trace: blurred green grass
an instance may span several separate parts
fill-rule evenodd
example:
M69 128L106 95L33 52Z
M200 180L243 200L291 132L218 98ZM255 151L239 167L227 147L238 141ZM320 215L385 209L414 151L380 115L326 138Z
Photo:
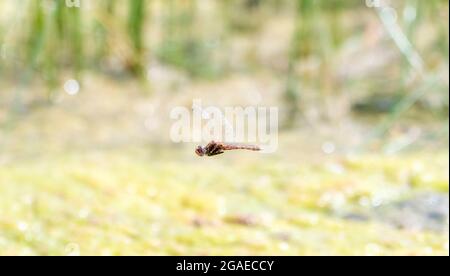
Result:
M158 162L153 158L115 153L88 154L84 155L77 153L4 164L0 169L0 255L56 255L73 254L132 255L136 254L155 255L308 255L448 255L448 231L440 232L400 229L376 220L360 222L344 218L337 211L356 209L362 199L380 198L386 202L399 200L407 195L425 192L448 192L448 154L429 155L425 153L399 157L366 156L342 158L319 165L298 166L269 159L252 163L225 163L219 159L199 160L201 164L177 162Z

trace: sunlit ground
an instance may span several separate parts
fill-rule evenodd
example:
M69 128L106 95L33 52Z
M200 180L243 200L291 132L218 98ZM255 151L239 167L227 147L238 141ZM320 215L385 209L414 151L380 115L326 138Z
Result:
M448 218L449 158L445 139L431 140L423 146L399 148L410 135L410 131L394 133L383 146L369 146L358 152L351 153L350 140L366 135L367 129L353 125L316 134L300 130L280 132L278 152L267 155L250 152L230 153L214 158L200 158L194 155L195 144L176 145L168 140L168 116L161 104L155 108L154 95L133 97L133 87L112 87L100 80L88 81L78 96L63 96L57 105L36 109L26 115L6 116L1 142L0 169L0 255L126 255L135 254L158 255L249 255L333 255L337 254L354 255L448 255ZM434 124L412 124L406 120L405 125L423 130Z
M246 152L227 153L216 158L200 158L194 155L195 144L178 145L168 141L168 112L163 108L190 102L183 98L164 104L157 95L137 96L135 86L111 85L101 79L87 80L77 96L64 96L53 106L37 107L29 113L14 115L4 113L0 160L0 255L127 255L134 254L157 255L266 255L394 255L448 255L448 215L449 161L447 139L427 138L429 142L409 144L411 131L396 131L381 145L370 143L359 152L350 153L358 148L350 143L354 140L364 142L371 127L370 123L359 125L355 122L342 126L309 133L305 130L280 131L278 152L269 155ZM422 132L435 124L404 121L396 126L402 130L402 124ZM230 89L227 85L219 83L205 89ZM240 91L230 90L229 98L237 98Z
M56 157L3 164L0 168L0 229L0 254L34 255L87 254L122 255L133 254L164 255L168 254L211 255L239 254L300 255L309 254L390 255L394 254L419 255L448 255L448 195L445 203L445 195L448 191L448 155L424 153L398 157L362 156L328 161L320 165L302 165L282 163L269 159L247 163L236 160L205 160L193 162L177 162L173 152L174 162L160 162L151 155L147 157L123 153L106 153L82 155L77 153Z

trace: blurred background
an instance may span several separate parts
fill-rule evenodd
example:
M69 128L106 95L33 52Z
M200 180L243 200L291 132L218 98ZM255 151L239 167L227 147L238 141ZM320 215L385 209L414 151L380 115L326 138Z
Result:
M155 0L88 1L42 0L2 0L0 4L0 255L390 255L449 255L449 78L449 2L444 0ZM195 144L173 144L168 136L172 121L168 114L176 105L191 108L194 98L201 99L205 106L278 106L280 114L279 150L273 154L242 152L228 153L216 158L198 158L194 153Z

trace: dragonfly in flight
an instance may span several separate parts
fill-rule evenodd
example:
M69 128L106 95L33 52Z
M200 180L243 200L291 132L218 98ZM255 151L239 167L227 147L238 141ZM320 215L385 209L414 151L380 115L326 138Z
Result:
M217 155L222 154L226 151L233 150L241 150L260 151L261 149L260 147L253 145L238 145L219 142L212 141L205 146L206 147L199 146L196 148L195 153L199 156L213 156Z

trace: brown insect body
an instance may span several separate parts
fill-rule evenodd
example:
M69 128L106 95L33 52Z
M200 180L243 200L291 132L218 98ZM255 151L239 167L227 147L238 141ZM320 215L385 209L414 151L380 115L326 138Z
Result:
M212 141L205 146L205 147L200 146L199 145L195 151L197 155L202 156L206 155L207 156L212 156L221 154L229 150L238 150L240 149L245 150L258 151L262 150L257 146L251 145L238 145L230 144L219 142Z

